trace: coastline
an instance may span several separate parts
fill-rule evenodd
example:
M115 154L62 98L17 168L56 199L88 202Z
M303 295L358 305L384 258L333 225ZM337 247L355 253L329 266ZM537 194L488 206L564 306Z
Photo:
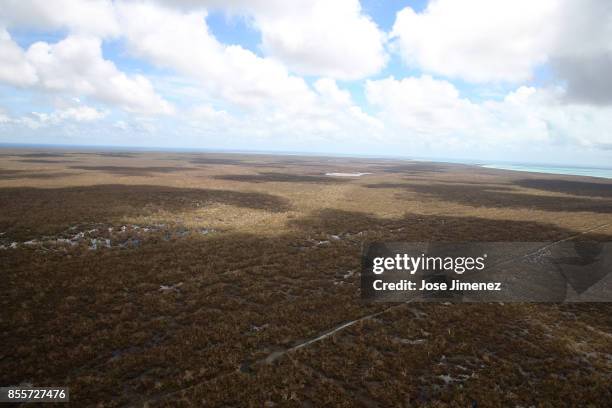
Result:
M481 165L479 167L491 169L522 172L527 173L546 174L570 176L590 177L606 179L612 179L612 169L601 168L575 167L566 167L538 165L489 164Z

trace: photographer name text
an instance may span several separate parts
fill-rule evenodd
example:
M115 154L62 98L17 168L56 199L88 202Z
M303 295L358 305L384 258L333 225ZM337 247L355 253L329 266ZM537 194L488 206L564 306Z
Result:
M379 291L498 291L502 290L500 282L462 282L458 280L453 280L449 286L446 282L432 282L422 281L419 287L416 282L407 280L401 280L397 282L386 282L382 280L375 280L373 283L374 290Z

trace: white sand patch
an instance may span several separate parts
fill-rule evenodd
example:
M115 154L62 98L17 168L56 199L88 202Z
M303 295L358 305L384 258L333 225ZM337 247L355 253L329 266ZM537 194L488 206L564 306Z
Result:
M364 175L368 175L373 173L345 173L337 172L333 172L331 173L325 173L326 176L339 177L360 177Z

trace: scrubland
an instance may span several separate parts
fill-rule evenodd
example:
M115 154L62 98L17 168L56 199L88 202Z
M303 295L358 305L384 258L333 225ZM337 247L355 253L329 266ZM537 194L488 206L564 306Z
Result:
M73 406L474 406L606 406L612 397L612 306L608 304L395 304L363 303L358 292L362 248L372 241L552 241L575 237L606 241L612 239L612 180L512 172L454 164L365 159L225 154L0 150L0 345L0 385L69 386ZM329 177L330 172L371 173L360 177Z

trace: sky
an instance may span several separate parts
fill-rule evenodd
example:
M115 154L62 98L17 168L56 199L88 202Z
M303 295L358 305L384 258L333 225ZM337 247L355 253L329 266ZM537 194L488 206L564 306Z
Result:
M292 0L3 0L0 10L0 143L281 151L478 160L484 162L504 161L606 166L612 164L612 2L608 0Z

